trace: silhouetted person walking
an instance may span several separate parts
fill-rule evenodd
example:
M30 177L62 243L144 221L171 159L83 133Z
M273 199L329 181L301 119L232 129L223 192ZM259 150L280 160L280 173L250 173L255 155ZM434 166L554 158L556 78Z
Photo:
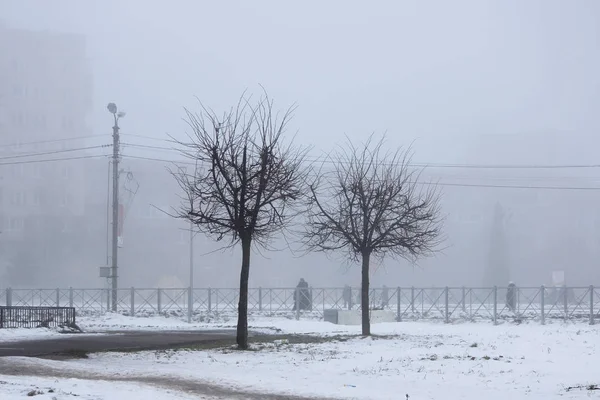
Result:
M506 300L506 304L509 310L513 312L515 312L516 308L517 292L516 294L517 289L515 284L513 282L509 282L508 288L507 289Z
M347 308L349 311L352 307L352 290L350 286L349 285L345 285L342 295L344 303L344 308Z

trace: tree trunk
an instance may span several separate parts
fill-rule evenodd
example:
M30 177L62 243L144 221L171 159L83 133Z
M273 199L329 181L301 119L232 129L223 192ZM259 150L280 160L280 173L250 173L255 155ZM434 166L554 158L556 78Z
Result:
M361 295L362 321L362 336L370 336L370 321L369 298L369 272L370 256L370 252L363 252L362 257L362 272Z
M248 286L250 262L251 240L250 238L242 238L242 264L240 278L239 300L238 309L237 340L238 349L244 350L248 349Z

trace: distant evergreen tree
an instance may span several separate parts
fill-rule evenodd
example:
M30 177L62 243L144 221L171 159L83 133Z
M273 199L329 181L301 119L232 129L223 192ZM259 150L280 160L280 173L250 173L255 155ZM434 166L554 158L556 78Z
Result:
M498 286L503 287L509 284L510 276L510 271L508 257L508 251L507 240L505 230L506 214L500 203L496 203L494 210L494 214L492 224L490 243L488 254L487 266L484 277L484 285L487 287Z

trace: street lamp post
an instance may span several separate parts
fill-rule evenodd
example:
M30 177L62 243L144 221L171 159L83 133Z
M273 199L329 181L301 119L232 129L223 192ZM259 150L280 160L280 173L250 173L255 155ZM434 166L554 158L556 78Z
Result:
M189 238L190 243L189 254L189 296L188 301L189 305L188 310L188 323L192 323L191 322L194 306L194 296L193 292L194 286L194 252L193 245L194 247L193 240L194 236L193 227L193 223L191 220L189 226L190 231Z
M119 224L119 151L119 144L120 142L118 121L125 116L125 112L118 112L117 107L115 103L109 103L107 109L114 116L113 137L113 188L112 211L112 266L111 270L112 286L112 301L111 307L113 312L117 312L118 296L117 292L118 286L118 246Z

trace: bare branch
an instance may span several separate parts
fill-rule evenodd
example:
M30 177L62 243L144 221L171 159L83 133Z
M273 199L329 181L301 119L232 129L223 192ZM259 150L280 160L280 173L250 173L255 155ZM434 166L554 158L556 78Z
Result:
M372 134L363 146L356 146L348 139L346 145L340 148L329 158L338 160L330 174L320 171L310 187L307 217L307 227L303 236L305 245L312 251L345 251L350 260L356 260L364 255L373 255L381 258L387 255L412 261L434 253L441 242L442 219L439 203L440 195L435 184L423 189L419 181L420 171L410 167L412 152L411 148L392 152L385 150L384 138L376 142Z
M295 148L291 143L284 143L283 136L295 109L294 105L280 115L275 111L273 102L264 91L262 96L255 101L244 93L235 106L221 116L200 102L198 113L185 108L185 120L191 131L186 142L177 141L183 155L197 163L196 171L180 171L172 172L185 196L176 217L192 221L199 231L214 237L217 241L227 237L233 245L244 236L266 247L273 235L290 225L292 220L301 210L297 206L304 193L308 170L303 166L308 149Z

